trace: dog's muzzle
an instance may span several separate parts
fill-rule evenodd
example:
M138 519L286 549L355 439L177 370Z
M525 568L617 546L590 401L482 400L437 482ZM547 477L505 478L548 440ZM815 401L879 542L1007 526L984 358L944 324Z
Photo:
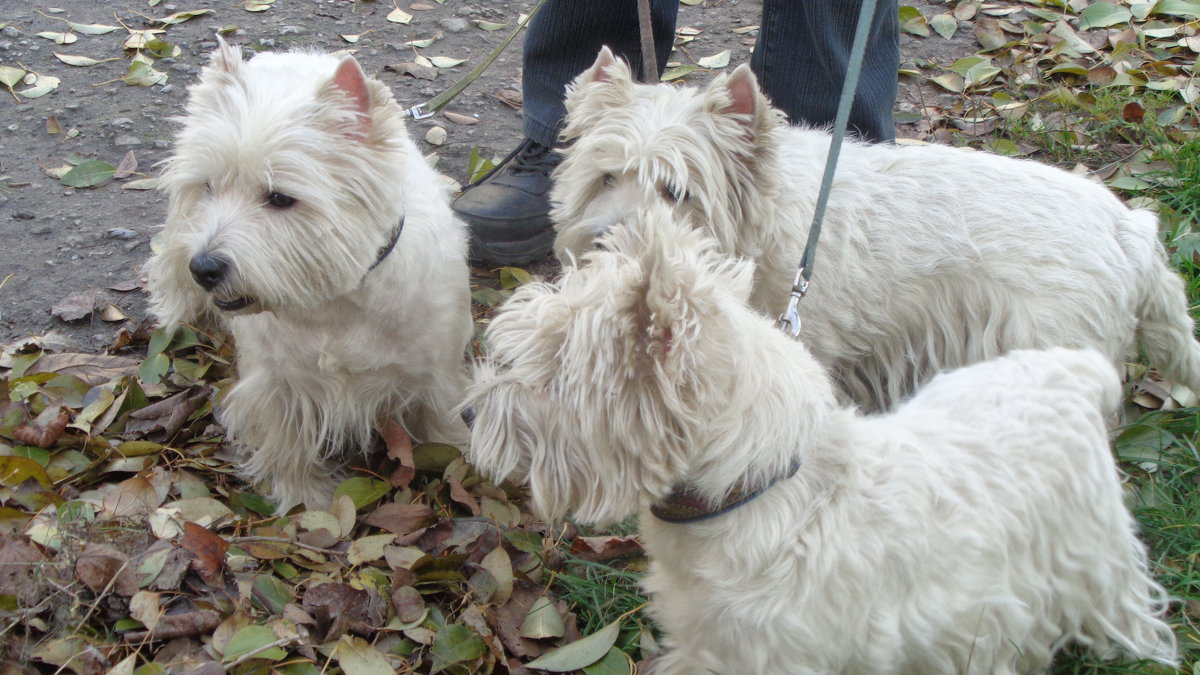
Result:
M196 283L211 294L213 304L222 311L235 312L254 305L256 301L252 297L240 296L226 299L218 298L214 292L229 276L230 266L226 260L218 256L201 253L194 256L189 262L189 270Z
M207 291L211 291L225 279L229 270L229 263L220 257L204 254L198 254L189 260L189 270L197 284Z

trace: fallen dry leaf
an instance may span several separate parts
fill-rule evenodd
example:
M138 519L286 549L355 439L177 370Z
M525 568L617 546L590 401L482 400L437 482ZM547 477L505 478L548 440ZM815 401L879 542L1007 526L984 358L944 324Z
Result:
M161 504L165 497L147 478L137 475L118 483L104 498L102 504L102 517L106 519L145 516L150 514Z
M603 562L613 560L625 556L642 554L642 548L636 536L611 536L577 537L571 542L570 553L582 559L597 562Z
M93 592L99 594L108 589L119 595L132 596L138 592L138 585L127 555L111 548L89 542L76 560L75 571L77 579Z
M85 291L72 294L52 305L50 312L55 317L68 322L85 318L93 312L98 302L98 289L90 289Z
M28 374L48 372L74 376L92 386L96 386L124 376L136 374L140 361L132 358L99 354L69 353L57 353L55 354L45 354L29 369Z
M378 594L354 588L347 584L337 583L326 583L307 588L301 602L303 609L318 622L318 626L328 626L321 642L328 642L340 638L347 630L364 635L369 635L382 626L386 616L386 606Z
M416 63L406 62L388 64L383 70L391 71L401 75L410 75L414 77L431 81L436 79L438 72L437 68L430 65L424 65Z
M126 426L126 435L133 436L139 435L149 440L160 442L167 442L183 427L189 416L201 406L211 392L211 387L204 385L193 386L168 398L131 413L131 420Z
M479 122L478 118L449 111L445 111L443 114L447 119L457 124L464 125L472 125Z
M70 413L61 406L55 405L48 407L33 420L20 425L12 431L13 438L27 445L31 445L43 448L50 448L60 438L71 418Z
M518 110L523 109L523 96L521 92L515 89L506 88L497 90L491 94L493 97L512 108Z
M136 173L138 165L136 157L133 150L129 150L117 166L113 175L114 179L118 180L130 177Z
M182 637L211 634L222 621L221 615L217 611L206 609L195 609L178 613L164 615L159 618L152 631L131 631L123 634L122 639L130 644L137 644L146 641L164 641ZM222 673L226 671L214 663L215 673ZM193 669L189 673L196 674L201 671Z
M387 503L380 506L362 520L366 523L385 530L393 534L402 535L414 532L430 524L434 520L432 508L423 504L407 504Z
M190 567L199 574L202 580L211 586L222 587L222 573L224 568L225 558L229 545L225 540L201 526L186 520L183 524L184 533L180 543L181 547L195 556Z
M13 535L0 535L0 595L14 596L21 607L32 607L44 596L49 587L37 582L42 574L41 564L48 559L40 548L31 542L26 537Z

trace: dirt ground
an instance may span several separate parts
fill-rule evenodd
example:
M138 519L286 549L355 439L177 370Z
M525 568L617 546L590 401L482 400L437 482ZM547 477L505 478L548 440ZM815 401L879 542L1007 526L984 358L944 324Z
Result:
M73 351L102 351L121 324L146 318L145 297L138 284L152 238L165 214L165 197L160 192L125 188L130 182L157 175L157 164L170 155L175 125L171 118L182 113L188 89L215 45L214 33L236 27L227 39L248 49L318 48L327 50L354 49L365 70L389 84L404 107L425 101L448 87L485 56L535 3L529 0L425 1L276 0L261 12L246 11L254 3L186 1L160 3L54 0L29 3L0 0L0 64L61 79L56 91L32 99L0 91L0 329L0 343L49 334L54 345ZM465 182L470 151L477 145L485 157L503 156L520 138L520 111L500 100L497 92L520 89L521 37L447 110L479 119L476 124L458 124L442 116L409 125L422 150L439 155L438 169L458 181ZM758 24L761 1L709 0L681 7L679 26L697 29L695 40L677 47L668 65L685 64L730 48L730 68L748 60L755 32L733 30ZM122 82L134 52L123 47L132 30L162 27L147 20L205 8L212 12L168 26L160 37L181 49L177 57L160 59L154 67L168 75L164 83L144 87ZM89 188L68 188L52 175L53 170L89 157L117 166L131 152L140 174ZM954 39L902 37L903 58L947 63L976 49L966 30ZM460 66L443 68L431 82L385 69L391 64L412 61L416 53L467 60ZM921 82L903 81L897 107L910 111L940 95ZM51 314L52 308L79 294L98 311L68 322ZM96 35L70 31L66 22L122 26L117 31ZM109 60L85 68L65 64L55 53ZM447 139L439 148L423 140L431 126L445 127ZM906 2L929 16L946 10L942 2ZM57 44L38 32L75 32L74 44ZM717 72L701 70L687 76L685 83L700 84ZM407 25L387 20L396 8L413 16ZM434 44L418 50L404 43L437 36ZM509 24L505 29L485 31L476 21ZM915 135L901 126L900 135Z

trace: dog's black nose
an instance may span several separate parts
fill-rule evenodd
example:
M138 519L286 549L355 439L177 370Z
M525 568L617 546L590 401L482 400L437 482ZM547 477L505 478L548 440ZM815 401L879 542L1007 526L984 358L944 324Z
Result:
M461 418L469 429L473 428L473 424L475 420L475 411L470 407L464 407L461 412Z
M228 269L228 263L221 258L203 254L195 255L190 261L189 269L196 283L206 290L210 290L217 286L226 276Z

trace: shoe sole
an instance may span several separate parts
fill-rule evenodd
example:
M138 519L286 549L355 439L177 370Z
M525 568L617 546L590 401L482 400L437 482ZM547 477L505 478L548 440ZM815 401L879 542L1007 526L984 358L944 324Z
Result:
M502 266L522 265L540 261L552 253L555 232L551 229L540 233L530 239L514 242L482 242L472 239L469 245L469 257L472 261L495 267Z

